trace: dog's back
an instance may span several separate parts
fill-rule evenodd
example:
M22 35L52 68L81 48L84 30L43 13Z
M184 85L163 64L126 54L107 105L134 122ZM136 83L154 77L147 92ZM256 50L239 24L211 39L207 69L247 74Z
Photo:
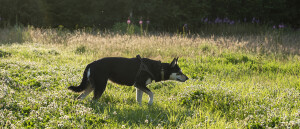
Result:
M95 61L91 63L91 71L90 76L92 77L103 78L107 78L116 83L124 85L129 85L129 86L133 85L135 80L135 76L139 68L139 61L135 58L131 58L113 57L106 57L108 58L103 58L99 60Z

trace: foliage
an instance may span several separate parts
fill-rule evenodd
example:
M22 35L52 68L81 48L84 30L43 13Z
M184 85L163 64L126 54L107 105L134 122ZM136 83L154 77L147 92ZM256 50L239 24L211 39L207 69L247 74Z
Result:
M140 27L137 26L137 25L122 23L116 23L115 25L114 23L112 30L117 33L125 34L129 34L130 35L138 33L140 31Z
M59 25L63 25L67 28L73 29L79 27L95 27L104 29L110 28L117 23L124 22L129 18L137 24L140 19L145 20L150 19L152 28L156 30L164 30L175 31L181 28L184 24L188 24L192 30L196 31L203 26L202 20L205 18L211 19L213 23L217 17L223 19L228 18L234 20L236 24L238 21L251 23L253 18L260 21L260 23L267 23L272 25L277 25L282 23L290 25L295 28L299 28L299 4L297 0L274 0L270 1L264 0L201 0L190 0L186 1L178 0L174 0L170 1L166 0L116 0L113 2L106 0L97 1L93 0L42 0L0 0L0 18L1 16L0 26L6 26L18 24L29 25L33 25L37 27L56 27Z

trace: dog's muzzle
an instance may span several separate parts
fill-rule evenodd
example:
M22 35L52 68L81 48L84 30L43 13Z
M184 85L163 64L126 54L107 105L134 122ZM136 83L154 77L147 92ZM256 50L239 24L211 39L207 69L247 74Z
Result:
M179 76L178 76L176 80L182 82L184 82L189 79L186 75L181 75Z

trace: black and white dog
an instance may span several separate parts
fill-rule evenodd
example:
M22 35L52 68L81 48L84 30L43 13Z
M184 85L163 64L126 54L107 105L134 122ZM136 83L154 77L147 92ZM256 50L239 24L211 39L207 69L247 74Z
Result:
M153 60L146 58L141 58L138 54L136 58L109 57L103 58L99 60L93 62L87 65L84 71L82 80L81 84L77 87L73 86L67 88L75 92L80 92L85 91L76 99L83 99L90 93L94 90L94 95L93 100L98 100L101 96L105 90L108 79L118 84L130 86L134 85L136 89L136 99L140 105L141 104L143 92L149 95L149 100L148 104L152 105L153 101L153 94L146 86L154 80L157 82L167 80L174 80L184 82L189 78L183 74L181 70L177 64L178 58L174 58L171 63L162 63L159 61Z

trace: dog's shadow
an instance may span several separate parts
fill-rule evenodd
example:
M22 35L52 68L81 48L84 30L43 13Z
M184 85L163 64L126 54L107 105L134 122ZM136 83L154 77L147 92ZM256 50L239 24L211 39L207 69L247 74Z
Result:
M191 112L187 111L188 110L184 111L169 106L161 107L161 104L157 104L149 105L148 104L144 102L143 105L140 105L135 102L130 102L126 104L122 103L121 105L117 103L110 103L104 102L100 100L101 101L93 101L89 103L86 104L86 106L92 108L95 114L102 114L103 119L105 124L106 123L112 123L116 122L121 125L125 124L129 126L131 126L143 124L150 124L156 126L160 124L163 125L167 124L167 125L176 127L180 120L185 117L189 114L193 114Z

